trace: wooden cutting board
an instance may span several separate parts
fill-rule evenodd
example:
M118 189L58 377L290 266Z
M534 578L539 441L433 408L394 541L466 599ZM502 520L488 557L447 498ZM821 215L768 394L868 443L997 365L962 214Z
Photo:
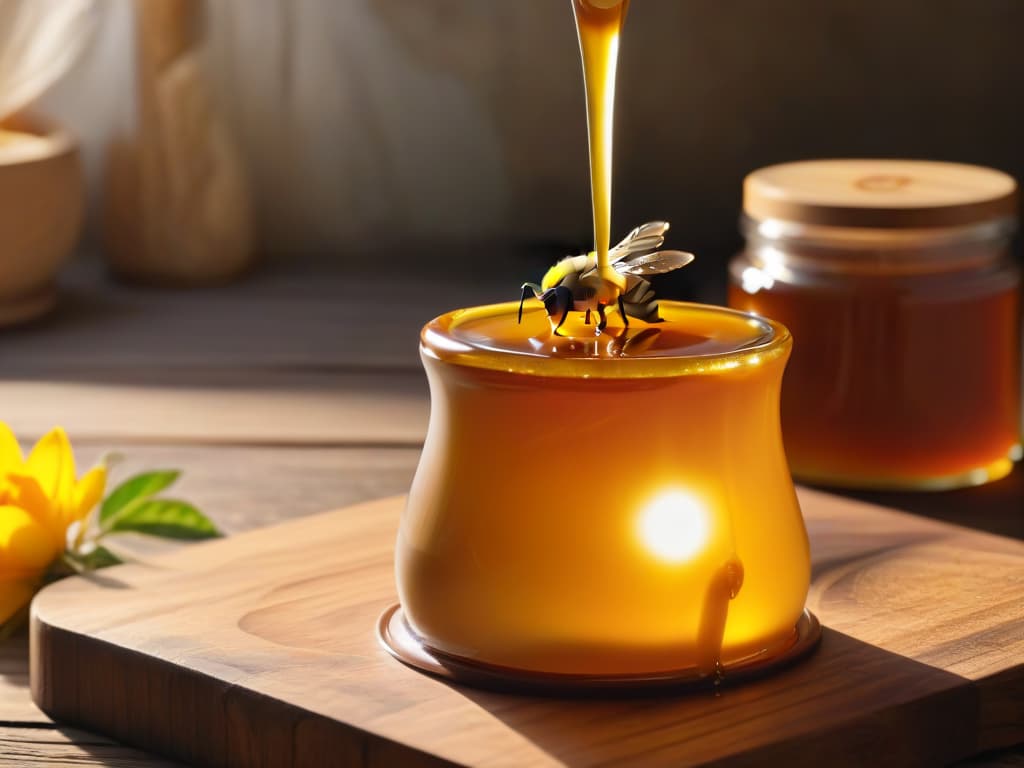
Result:
M812 541L816 573L808 604L826 626L820 648L810 659L772 677L711 692L639 698L535 698L456 687L419 674L394 660L379 646L374 631L379 614L394 601L391 548L403 499L388 499L185 549L150 565L129 565L52 585L35 600L32 624L32 689L37 704L54 718L195 764L264 766L531 765L892 765L939 764L1024 741L1024 544L806 490L800 494Z

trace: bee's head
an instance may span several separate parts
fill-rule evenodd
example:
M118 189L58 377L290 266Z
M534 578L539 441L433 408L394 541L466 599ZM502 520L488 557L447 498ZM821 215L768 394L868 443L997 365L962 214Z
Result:
M572 291L564 286L561 285L556 287L545 290L539 297L544 304L547 314L553 320L557 320L558 326L562 324L570 311L574 305L574 301Z
M559 318L559 325L563 322L574 303L572 291L564 286L558 286L538 291L539 286L527 282L522 288L522 296L519 307L518 322L522 323L523 307L526 299L531 292L542 302L550 319Z

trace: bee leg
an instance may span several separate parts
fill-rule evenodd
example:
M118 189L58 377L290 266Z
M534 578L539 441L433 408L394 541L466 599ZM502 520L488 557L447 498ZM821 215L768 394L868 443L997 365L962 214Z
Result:
M629 323L628 316L626 312L624 301L621 293L618 298L618 306L621 317L625 328L629 328Z
M591 309L587 308L585 318L585 324L590 326L591 322Z
M522 285L521 290L522 291L518 314L518 323L521 324L524 304L525 300L530 297L531 292L536 298L540 292L538 286L532 283L527 282Z
M557 325L554 330L555 335L562 335L558 332L567 319L571 311L571 307L566 307Z
M598 331L602 331L606 328L607 324L607 318L605 312L605 305L599 303L597 309L600 320L597 327Z

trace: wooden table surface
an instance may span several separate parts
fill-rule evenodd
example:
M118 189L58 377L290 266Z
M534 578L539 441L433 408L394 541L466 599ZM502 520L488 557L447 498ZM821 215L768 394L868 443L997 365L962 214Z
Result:
M53 317L30 328L0 333L0 417L29 443L56 423L67 427L83 466L110 449L126 454L116 478L144 468L173 467L185 470L179 494L197 503L230 533L406 491L416 463L428 412L427 390L416 355L416 335L422 322L452 306L510 298L516 282L511 274L480 285L466 278L389 279L385 294L365 276L268 272L234 286L208 291L181 293L134 289L109 284L97 270L79 266L65 280L63 305ZM22 635L0 645L0 765L167 765L165 761L100 737L54 724L33 705L28 694L26 639ZM863 494L864 499L1024 539L1024 472L1019 470L1009 479L985 488L931 495ZM1024 748L973 761L971 765L1024 766ZM143 557L153 545L140 539L131 543ZM378 336L367 334L367 317L377 324Z

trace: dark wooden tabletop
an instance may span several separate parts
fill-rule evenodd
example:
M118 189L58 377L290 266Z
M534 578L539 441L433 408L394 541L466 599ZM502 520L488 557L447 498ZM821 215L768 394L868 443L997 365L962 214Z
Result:
M204 509L229 533L407 491L428 419L428 396L416 353L417 330L427 319L451 307L514 298L515 280L506 276L482 283L465 277L388 278L385 293L369 276L270 270L238 284L210 291L170 292L129 288L110 283L98 269L81 265L64 281L62 305L51 318L25 329L0 332L0 416L29 444L56 423L68 429L83 467L111 449L126 455L115 471L115 479L144 468L172 467L185 470L179 493ZM159 759L101 737L54 724L33 705L28 694L26 638L21 635L0 645L0 765L161 765ZM862 494L863 498L964 525L1024 539L1024 472L1019 468L1010 478L983 488L940 494ZM972 765L1024 766L1023 749L973 760ZM159 549L153 542L138 538L124 544L142 559Z

